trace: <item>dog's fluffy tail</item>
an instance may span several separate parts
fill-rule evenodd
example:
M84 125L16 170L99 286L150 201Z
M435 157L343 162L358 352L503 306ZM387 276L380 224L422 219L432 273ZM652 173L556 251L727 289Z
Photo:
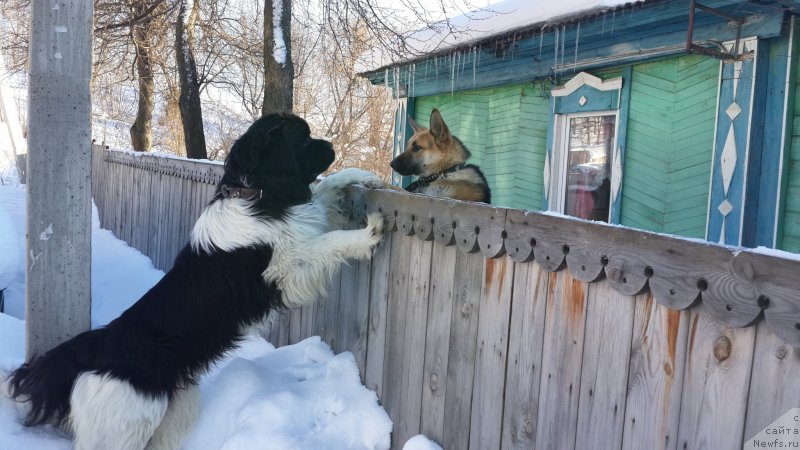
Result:
M99 331L90 331L81 334L49 351L42 356L35 357L12 372L5 381L8 395L14 400L29 403L25 423L27 427L46 423L59 424L68 416L70 408L69 403L73 384L81 372L91 370L91 363L94 358Z

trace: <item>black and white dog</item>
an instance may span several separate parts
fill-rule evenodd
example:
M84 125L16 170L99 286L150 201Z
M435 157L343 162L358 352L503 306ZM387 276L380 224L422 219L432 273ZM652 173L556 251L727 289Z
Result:
M311 138L307 122L292 114L272 114L257 120L233 146L226 160L224 175L214 197L195 224L188 245L179 253L171 270L135 304L106 326L77 336L14 370L7 381L8 394L27 408L27 425L55 423L74 433L76 449L177 449L193 423L199 407L198 378L252 329L260 325L272 309L307 305L323 294L331 276L347 258L368 258L383 234L383 221L380 215L369 215L365 229L329 231L344 222L340 208L344 188L351 184L383 185L376 176L353 168L328 177L314 187L310 185L335 159L330 142Z

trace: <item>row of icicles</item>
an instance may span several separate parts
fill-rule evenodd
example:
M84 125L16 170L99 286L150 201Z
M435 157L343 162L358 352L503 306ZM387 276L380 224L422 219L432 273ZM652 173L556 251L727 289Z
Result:
M392 88L395 93L400 92L400 86L407 88L407 97L415 97L415 83L418 77L426 81L431 78L439 80L441 74L449 75L451 96L457 86L462 87L465 78L471 77L471 86L475 88L477 75L481 60L481 47L473 46L468 49L455 50L448 54L431 57L420 63L413 63L403 66L404 70L398 65L385 68L384 83L387 88ZM569 49L573 60L571 64L564 63L567 54L566 41L567 33L573 31L567 29L566 25L551 27L547 34L552 35L553 43L553 61L550 76L560 76L567 70L575 71L578 66L578 57L581 21L574 29L574 48ZM514 34L510 43L511 52L503 52L503 60L507 57L514 59L516 45L524 39L531 39L534 49L538 39L538 55L533 58L537 62L543 62L542 51L548 25L544 25L540 31L529 37L521 38ZM594 17L596 21L602 20L602 27L601 36L608 32L613 34L616 17L616 10L610 11L611 18L607 21L608 11ZM635 9L631 7L631 15Z

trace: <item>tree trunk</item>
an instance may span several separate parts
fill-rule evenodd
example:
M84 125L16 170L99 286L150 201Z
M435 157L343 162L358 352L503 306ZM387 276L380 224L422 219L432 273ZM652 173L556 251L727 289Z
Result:
M191 11L187 11L187 3L192 0L181 0L176 29L176 53L180 91L179 102L183 127L186 152L187 158L200 159L206 159L207 155L202 116L202 110L200 98L200 87L193 50L194 24L197 14L199 5L196 1L191 3Z
M136 118L130 129L130 133L133 151L151 151L152 145L152 123L154 104L154 81L151 63L151 43L149 27L150 20L146 20L138 24L133 25L132 39L136 52L136 66L139 87L138 98L138 106ZM143 2L138 2L131 12L134 17L144 13L147 5Z
M28 359L42 353L90 328L91 292L91 112L90 81L92 66L92 31L93 1L59 2L60 8L55 10L50 2L32 1L31 6L31 23L28 119L28 151L26 283L26 354Z
M273 112L291 111L293 107L293 85L294 69L291 56L291 14L292 0L265 0L264 37L264 60L265 82L264 102L262 110L263 115Z
M169 86L165 97L165 111L162 119L161 124L167 128L166 146L175 154L179 156L186 156L184 142L184 136L181 119L181 114L179 102L180 94L180 89L176 86Z

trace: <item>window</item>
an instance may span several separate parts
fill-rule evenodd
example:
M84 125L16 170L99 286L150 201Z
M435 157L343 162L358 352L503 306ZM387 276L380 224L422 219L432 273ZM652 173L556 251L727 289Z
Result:
M609 222L612 158L615 145L617 116L616 111L587 113L559 115L556 120L558 137L556 144L556 183L554 187L554 201L550 208L568 215L585 219Z

